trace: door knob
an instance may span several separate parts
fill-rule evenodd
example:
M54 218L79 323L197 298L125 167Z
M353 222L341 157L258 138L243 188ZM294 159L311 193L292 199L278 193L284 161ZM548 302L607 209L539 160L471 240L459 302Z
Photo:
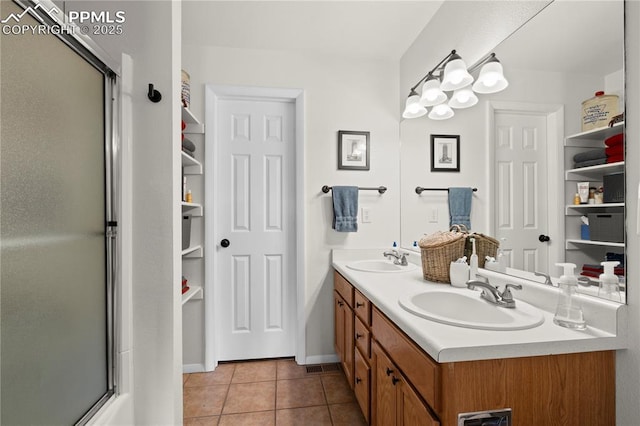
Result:
M230 243L231 242L227 239L222 239L220 243L223 248L225 248L229 247Z
M542 234L540 234L538 238L540 242L546 242L550 241L550 237L546 235Z

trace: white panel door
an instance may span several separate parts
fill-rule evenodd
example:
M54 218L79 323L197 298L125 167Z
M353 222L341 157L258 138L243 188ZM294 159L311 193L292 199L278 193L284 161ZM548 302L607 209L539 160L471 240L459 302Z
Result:
M546 116L542 115L519 113L495 112L495 138L494 142L495 154L495 228L497 239L505 238L501 245L511 267L532 272L536 271L548 272L548 243L539 237L548 237L548 220L547 199L548 183L555 184L560 183L548 182L547 164Z
M214 281L218 360L232 360L292 356L295 352L295 257L295 196L294 165L295 157L294 106L293 102L277 101L221 100L219 104L216 171L217 211L216 233L217 237L215 283Z

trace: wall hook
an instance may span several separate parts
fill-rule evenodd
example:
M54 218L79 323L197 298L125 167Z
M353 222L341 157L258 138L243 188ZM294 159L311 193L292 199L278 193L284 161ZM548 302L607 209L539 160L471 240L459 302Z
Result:
M151 82L149 85L148 96L149 100L155 103L159 102L162 98L162 96L160 92L154 89L154 85Z

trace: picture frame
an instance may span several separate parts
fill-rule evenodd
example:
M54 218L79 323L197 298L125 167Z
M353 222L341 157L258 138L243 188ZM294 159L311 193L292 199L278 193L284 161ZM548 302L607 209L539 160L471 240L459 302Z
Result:
M460 172L460 135L447 135L431 134L430 139L431 165L431 172Z
M366 131L346 131L340 130L338 133L338 170L370 170L370 132Z

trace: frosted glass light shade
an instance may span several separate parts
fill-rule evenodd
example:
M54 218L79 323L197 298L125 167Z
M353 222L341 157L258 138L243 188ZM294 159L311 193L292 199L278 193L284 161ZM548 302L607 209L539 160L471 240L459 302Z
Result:
M459 109L472 107L478 103L478 99L472 90L470 86L465 87L455 91L454 92L451 99L448 104L451 108L459 108Z
M428 115L429 118L435 120L444 120L450 118L454 116L454 111L445 103L441 103L443 104L436 105Z
M459 89L472 83L474 79L472 75L467 70L466 65L463 60L458 57L458 58L451 60L445 64L443 81L440 87L442 91L450 91Z
M422 105L427 106L433 106L444 102L447 100L447 96L440 88L440 83L437 78L433 78L427 80L422 87L422 93L420 101Z
M495 93L504 90L509 84L503 73L503 67L499 61L495 60L487 63L482 67L477 81L473 85L473 90L478 93L486 94Z
M403 117L408 119L413 118L417 118L423 116L427 113L427 109L420 103L420 97L416 94L409 96L406 101L405 109L402 115Z

